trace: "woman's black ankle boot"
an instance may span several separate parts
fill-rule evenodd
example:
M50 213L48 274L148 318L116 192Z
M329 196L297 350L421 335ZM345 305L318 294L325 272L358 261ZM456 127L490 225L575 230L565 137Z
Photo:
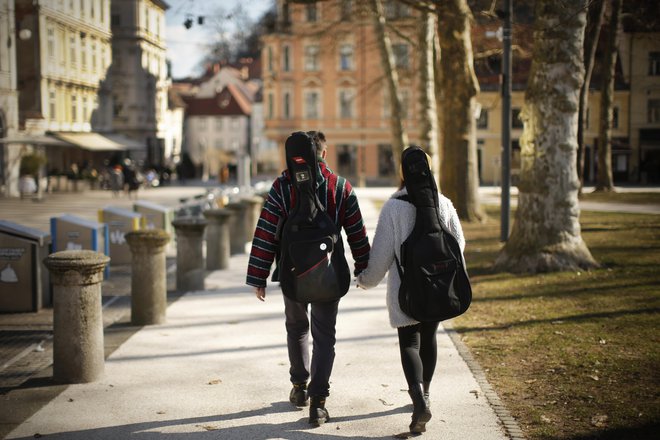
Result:
M425 424L431 419L432 415L430 409L424 396L424 393L421 384L417 384L408 391L413 403L413 409L412 420L409 428L412 433L421 433L426 431Z

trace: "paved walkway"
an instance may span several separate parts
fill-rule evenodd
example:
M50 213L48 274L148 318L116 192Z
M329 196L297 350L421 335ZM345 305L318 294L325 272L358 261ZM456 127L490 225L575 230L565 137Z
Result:
M308 412L295 409L288 402L289 382L282 299L278 287L269 288L266 303L258 302L243 282L247 255L232 256L230 270L210 272L206 280L207 291L188 293L168 307L166 324L138 329L107 358L105 377L96 383L67 386L52 385L46 378L40 385L10 392L8 399L15 393L37 399L50 392L53 398L8 435L10 439L34 438L37 434L57 439L120 439L124 438L221 439L305 439L364 438L385 439L406 431L412 409L400 364L395 330L389 327L385 305L385 283L368 292L353 288L341 302L337 330L336 359L328 405L332 420L320 428L311 429L306 420ZM507 438L500 421L484 396L484 392L446 332L441 329L438 335L439 361L432 392L434 417L424 438L437 439L503 440ZM366 198L361 206L372 235L378 213ZM106 345L113 339L109 327L106 331Z

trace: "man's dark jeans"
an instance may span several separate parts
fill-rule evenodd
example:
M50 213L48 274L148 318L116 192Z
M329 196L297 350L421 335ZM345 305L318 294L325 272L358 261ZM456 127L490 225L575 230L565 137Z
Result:
M311 331L313 342L313 349L311 363L311 376L309 365L309 338L310 320L308 314L309 304L299 303L284 296L287 336L287 342L290 365L291 383L304 383L311 377L307 392L311 396L329 396L329 381L335 357L335 327L339 301L311 303Z

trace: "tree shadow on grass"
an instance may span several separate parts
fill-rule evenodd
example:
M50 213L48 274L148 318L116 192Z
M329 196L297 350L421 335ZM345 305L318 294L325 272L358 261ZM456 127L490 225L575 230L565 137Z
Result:
M587 435L580 435L567 438L567 440L654 440L658 438L658 434L660 431L660 423L656 422L637 426L621 428L610 428Z
M355 415L331 420L322 428L315 428L307 423L306 413L292 407L289 402L274 402L268 407L229 414L158 421L151 421L123 425L54 433L43 432L19 438L25 440L43 436L48 439L63 440L86 440L90 439L101 440L131 439L144 440L203 440L208 439L267 440L275 438L282 438L290 440L298 440L317 439L321 440L342 439L392 439L391 434L380 437L350 437L334 435L328 431L339 429L339 425L333 426L335 422L385 417L403 412L407 408L394 408L386 411ZM283 413L292 413L291 416L279 415L279 419L290 417L291 421L276 423L266 423L257 418ZM256 419L238 426L225 426L242 419L252 419ZM294 413L305 414L305 417L300 417ZM176 430L180 432L167 432Z
M577 322L605 318L612 318L622 316L628 316L646 314L653 314L660 313L660 308L644 308L642 309L622 310L609 312L591 313L577 315L559 316L543 319L534 319L514 322L500 325L484 327L461 327L457 326L456 329L459 333L464 334L472 332L485 331L491 331L506 330L515 327L519 327L537 324L550 323L558 321L565 322Z

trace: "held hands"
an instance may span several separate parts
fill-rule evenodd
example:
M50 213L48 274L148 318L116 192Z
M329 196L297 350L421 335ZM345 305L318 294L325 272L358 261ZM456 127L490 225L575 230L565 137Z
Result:
M255 290L255 294L258 300L262 301L263 303L265 300L266 295L266 291L265 287L256 287Z

